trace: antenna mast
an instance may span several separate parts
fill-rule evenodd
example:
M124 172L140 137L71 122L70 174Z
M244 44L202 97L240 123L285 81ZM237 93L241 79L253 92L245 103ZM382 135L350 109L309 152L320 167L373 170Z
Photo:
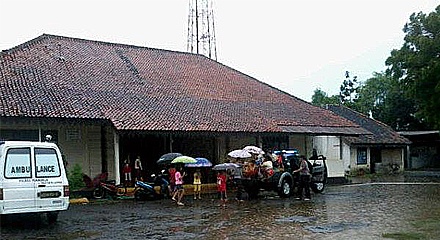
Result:
M189 0L188 30L188 34L187 51L193 53L201 54L205 56L214 60L217 60L216 43L215 35L214 18L213 7L212 0Z

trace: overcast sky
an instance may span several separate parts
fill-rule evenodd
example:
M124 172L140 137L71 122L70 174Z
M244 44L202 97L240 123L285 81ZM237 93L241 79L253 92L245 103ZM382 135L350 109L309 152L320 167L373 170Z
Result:
M384 62L392 49L401 48L404 35L402 28L413 12L431 13L440 4L440 0L263 0L214 0L214 10L217 45L217 61L309 102L314 90L319 88L330 95L337 94L341 83L345 76L345 71L349 71L363 82L371 77L373 72L379 72L385 69ZM189 0L0 0L0 50L8 49L37 37L45 33L101 41L180 51L186 51Z

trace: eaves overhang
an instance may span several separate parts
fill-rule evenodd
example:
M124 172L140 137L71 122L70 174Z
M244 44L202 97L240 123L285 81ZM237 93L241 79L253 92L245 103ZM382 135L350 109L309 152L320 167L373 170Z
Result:
M363 128L359 127L344 127L314 126L291 126L279 125L279 128L281 128L283 132L290 133L298 133L316 135L344 135L355 136L367 134L367 135L372 134L372 133Z

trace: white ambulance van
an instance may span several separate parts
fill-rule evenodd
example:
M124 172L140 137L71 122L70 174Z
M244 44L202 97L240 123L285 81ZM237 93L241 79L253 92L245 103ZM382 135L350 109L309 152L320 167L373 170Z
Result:
M0 141L0 215L22 213L40 213L47 216L47 222L52 223L57 220L59 211L67 210L69 205L69 196L70 194L68 182L62 158L60 151L56 144L45 142L5 141Z

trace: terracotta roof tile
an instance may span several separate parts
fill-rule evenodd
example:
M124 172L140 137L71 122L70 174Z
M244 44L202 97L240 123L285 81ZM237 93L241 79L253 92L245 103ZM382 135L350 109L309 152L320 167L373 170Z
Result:
M108 119L120 130L197 131L280 132L284 131L281 126L304 126L348 128L359 128L359 126L331 112L308 103L222 64L200 55L156 49L49 35L44 35L9 50L3 51L0 55L0 116L50 117Z
M353 144L375 144L398 145L404 145L412 143L408 139L402 136L397 132L387 125L381 122L374 119L368 117L362 114L344 106L330 105L329 104L328 109L341 116L360 125L362 127L370 132L372 134L361 135L357 137L346 137L345 139L348 143Z

